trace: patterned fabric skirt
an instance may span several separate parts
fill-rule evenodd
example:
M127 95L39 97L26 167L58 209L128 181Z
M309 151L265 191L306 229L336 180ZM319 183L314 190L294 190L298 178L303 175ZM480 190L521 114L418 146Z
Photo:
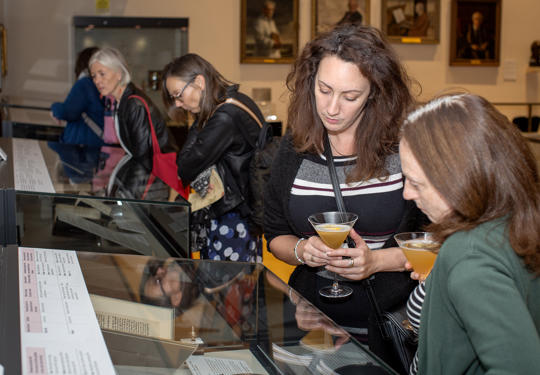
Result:
M216 219L212 219L207 241L207 249L202 249L201 253L201 257L205 259L253 262L262 262L262 240L260 236L254 236L249 233L247 220L242 218L237 212L230 212Z

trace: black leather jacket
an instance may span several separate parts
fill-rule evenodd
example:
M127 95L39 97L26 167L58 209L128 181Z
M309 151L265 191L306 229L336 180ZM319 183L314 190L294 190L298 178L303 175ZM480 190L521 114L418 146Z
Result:
M216 218L234 209L244 216L249 215L249 163L252 157L260 129L259 125L253 120L247 112L232 104L223 104L213 114L202 129L198 129L197 122L190 129L185 143L178 155L177 162L179 170L179 175L184 184L192 182L198 174L210 166L215 164L223 180L225 191L225 196L211 206L210 216ZM234 85L229 87L226 95L240 101L251 109L263 123L264 120L262 114L254 102L247 96L238 92L238 86Z
M152 151L152 143L150 127L146 110L144 105L138 98L129 98L130 96L135 95L143 97L149 106L152 120L160 148L162 152L174 152L178 149L175 141L167 129L166 124L160 112L149 98L145 95L143 91L136 87L133 83L129 83L126 88L122 96L117 110L118 120L118 127L117 132L120 143L124 150L146 165L150 162L151 169Z

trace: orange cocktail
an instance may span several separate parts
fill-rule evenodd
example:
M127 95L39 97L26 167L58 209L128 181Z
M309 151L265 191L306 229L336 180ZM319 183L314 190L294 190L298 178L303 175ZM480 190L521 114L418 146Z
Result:
M308 220L311 224L323 242L329 247L333 249L337 249L341 247L354 224L358 218L357 214L348 212L332 211L313 214L309 216ZM331 298L341 298L346 297L352 294L352 288L344 285L340 285L337 279L335 272L332 285L323 287L319 290L319 294L324 297Z
M430 233L424 232L408 232L406 233L401 233L396 235L395 238L407 259L412 266L414 271L420 274L422 279L425 279L430 273L435 261L439 247L438 243L432 240Z
M325 223L323 224L319 224L314 227L319 236L323 241L327 245L333 249L340 248L349 233L351 229L351 225L339 224L333 224Z

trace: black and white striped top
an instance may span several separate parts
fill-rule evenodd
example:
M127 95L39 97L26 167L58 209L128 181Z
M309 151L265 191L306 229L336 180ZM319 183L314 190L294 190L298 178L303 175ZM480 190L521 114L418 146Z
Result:
M333 157L345 205L348 211L358 214L358 219L354 227L371 249L380 249L388 239L393 236L401 221L405 207L405 202L402 197L403 187L403 178L398 153L388 156L385 166L389 174L380 179L376 178L365 181L346 183L346 175L357 161L356 157ZM307 237L316 233L306 219L310 214L327 211L336 211L337 207L332 184L324 155L308 155L302 161L292 185L289 206L295 226Z
M421 282L413 291L408 299L407 306L406 310L408 319L415 333L418 334L420 323L422 307L425 297L425 282ZM416 353L410 367L409 372L410 375L416 375L418 370L418 353Z

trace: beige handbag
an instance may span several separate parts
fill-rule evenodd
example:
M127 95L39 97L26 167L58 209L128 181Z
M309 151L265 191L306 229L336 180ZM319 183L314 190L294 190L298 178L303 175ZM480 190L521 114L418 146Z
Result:
M200 209L208 206L214 203L220 199L224 196L224 186L222 180L217 172L216 168L212 168L210 177L209 182L209 187L204 197L201 197L200 194L192 190L189 196L188 200L191 204L191 211L194 212Z
M216 202L224 196L224 188L223 183L215 167L212 168L209 183L210 187L204 197L201 197L198 193L191 189L188 200L191 204L191 210L194 212L200 209L208 206ZM225 104L232 104L239 107L245 111L262 127L262 124L252 111L245 105L239 101L233 98L229 98L215 108L216 109Z

